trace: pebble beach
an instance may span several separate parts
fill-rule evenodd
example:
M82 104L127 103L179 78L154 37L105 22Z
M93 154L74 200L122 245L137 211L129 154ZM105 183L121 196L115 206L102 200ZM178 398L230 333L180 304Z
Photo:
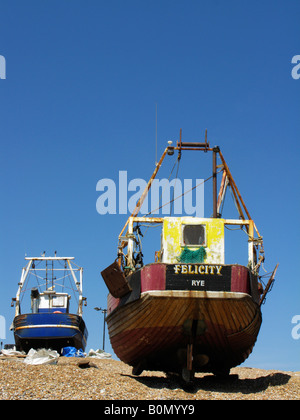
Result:
M300 372L288 372L241 367L233 368L229 379L219 379L208 373L196 374L194 383L187 387L179 377L166 377L165 373L144 371L139 377L133 376L131 367L119 361L111 359L102 360L91 358L87 358L83 360L73 357L60 357L55 365L26 365L23 358L0 357L0 400L7 400L166 400L300 400Z

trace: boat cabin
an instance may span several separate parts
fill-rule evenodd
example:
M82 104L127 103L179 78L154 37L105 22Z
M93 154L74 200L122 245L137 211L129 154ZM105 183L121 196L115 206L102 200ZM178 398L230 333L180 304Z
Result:
M244 227L248 235L248 266L253 268L256 264L257 258L255 247L258 241L254 237L254 230L255 226L253 220L244 220L213 218L181 217L168 217L160 218L138 217L130 217L126 236L120 237L120 250L127 246L126 264L128 268L134 269L136 265L136 261L134 257L140 238L136 236L136 225L144 223L158 223L162 224L161 244L161 249L155 253L155 262L160 262L168 264L189 263L187 262L204 263L225 264L225 227L229 225Z
M66 293L59 293L54 290L50 289L44 291L40 294L37 288L33 288L31 291L31 307L32 313L69 313L69 304L71 296Z
M203 262L224 264L224 219L206 219L191 217L166 217L163 222L162 237L161 261L165 263L172 264L180 262L191 262L185 259L190 259L201 264Z

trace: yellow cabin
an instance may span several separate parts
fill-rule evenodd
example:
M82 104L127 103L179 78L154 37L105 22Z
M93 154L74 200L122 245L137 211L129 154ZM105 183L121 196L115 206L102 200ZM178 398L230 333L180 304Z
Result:
M187 249L191 251L190 256L202 248L205 256L202 261L197 262L216 263L225 264L224 245L224 219L205 218L185 217L165 217L163 221L162 244L161 261L165 263L177 264L183 251Z
M161 249L156 252L155 261L169 264L186 263L190 262L201 263L225 264L225 226L231 225L240 227L245 226L248 234L248 265L253 268L257 262L257 257L255 247L257 241L254 237L254 232L255 226L253 220L244 220L213 218L200 218L185 216L187 217L168 217L160 218L138 217L129 217L128 232L124 239L128 245L127 262L128 269L135 266L133 257L135 240L134 237L134 224L143 223L158 223L162 224L161 244Z

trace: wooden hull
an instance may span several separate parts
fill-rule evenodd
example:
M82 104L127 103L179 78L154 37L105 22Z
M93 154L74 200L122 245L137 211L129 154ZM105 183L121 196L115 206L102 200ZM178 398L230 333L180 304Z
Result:
M262 320L260 310L255 293L255 279L250 281L249 273L246 267L237 266L233 269L226 265L223 272L228 274L227 278L213 279L210 275L205 276L205 265L198 266L196 275L194 267L189 269L194 273L186 272L187 276L180 275L175 278L168 275L174 267L164 264L150 264L128 279L133 291L122 299L116 299L109 295L107 321L111 344L117 356L126 363L135 367L137 373L143 369L170 372L181 372L184 368L196 372L222 372L240 364L249 356L257 338ZM189 282L189 273L193 279ZM170 290L173 286L177 290Z

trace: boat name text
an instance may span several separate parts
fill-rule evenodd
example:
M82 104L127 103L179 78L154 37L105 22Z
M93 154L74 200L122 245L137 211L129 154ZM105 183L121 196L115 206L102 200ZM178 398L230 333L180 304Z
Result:
M221 274L222 266L220 265L207 265L187 264L178 264L174 265L174 273L177 274L193 274L212 275L223 275Z

